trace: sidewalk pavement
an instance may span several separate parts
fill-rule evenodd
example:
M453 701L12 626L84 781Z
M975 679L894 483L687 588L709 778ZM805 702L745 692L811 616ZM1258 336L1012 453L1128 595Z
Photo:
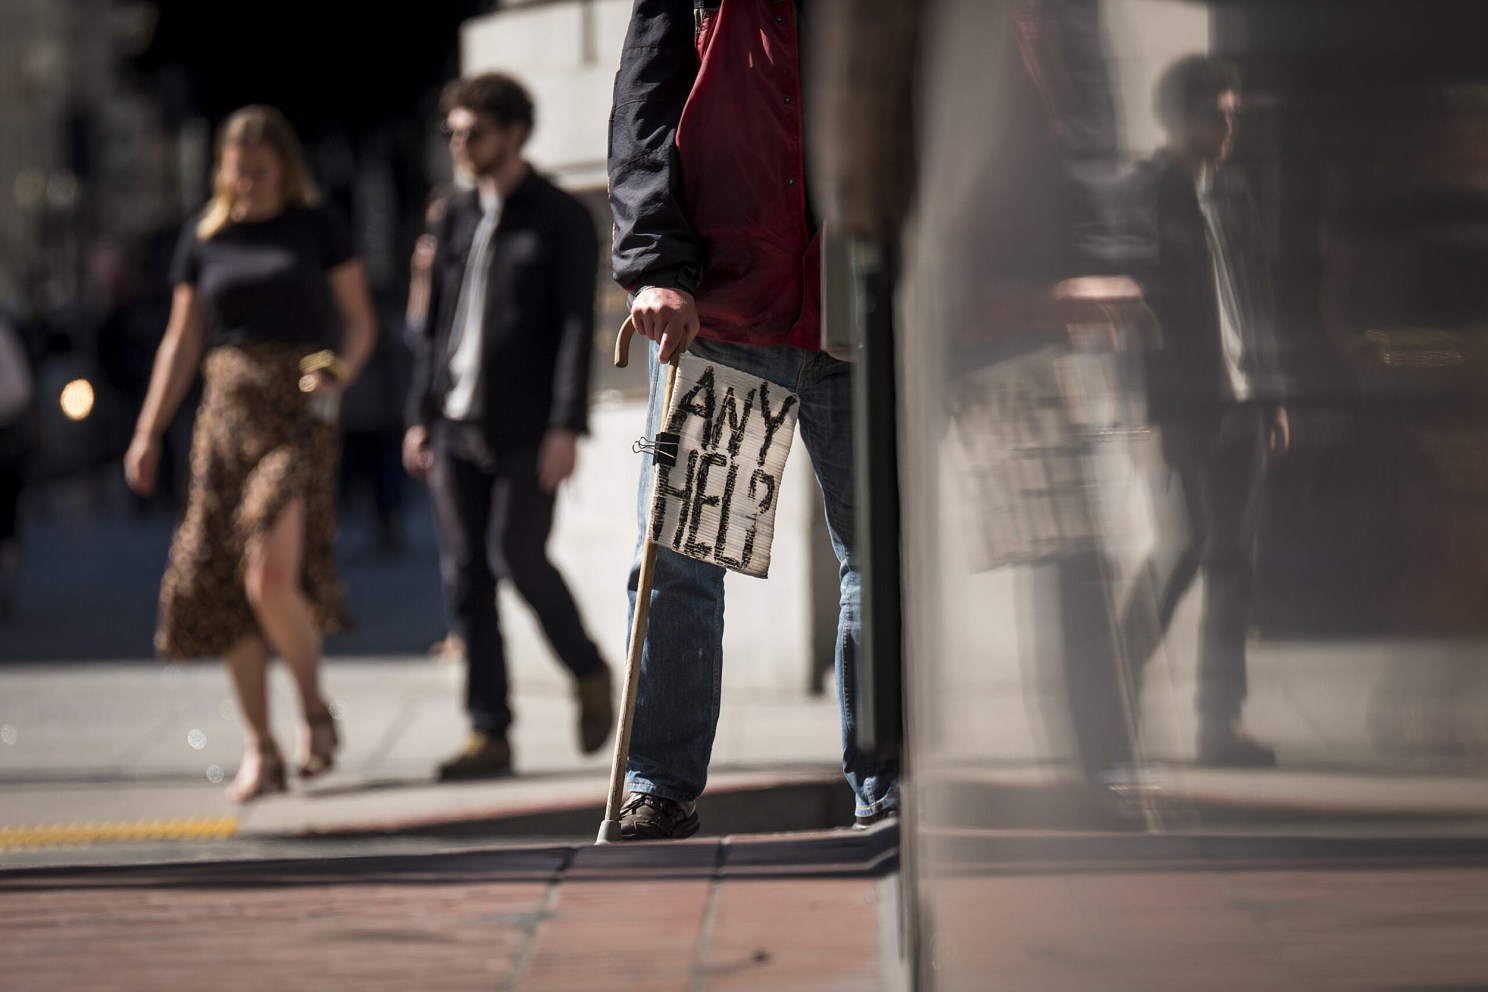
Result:
M113 837L205 839L440 833L595 836L607 793L610 749L589 757L580 755L567 676L554 664L539 664L533 653L515 672L513 745L517 775L487 782L436 784L433 769L460 745L466 728L461 705L464 666L430 658L332 659L325 674L326 691L340 711L344 742L336 769L326 777L238 808L226 801L221 787L236 770L242 743L227 676L221 665L174 666L155 663L0 667L0 733L0 864L34 863L63 856L68 834L97 844ZM726 693L709 790L724 795L769 787L786 790L802 813L783 810L779 828L850 824L851 802L836 768L839 736L835 699L742 688ZM271 682L275 727L285 744L294 740L294 698L288 678L277 670ZM712 824L712 830L738 829L745 807ZM118 847L91 855L101 861L130 856Z
M358 552L357 520L352 519L341 565L361 631L332 639L325 669L325 691L340 715L345 743L336 771L323 780L236 810L223 799L221 786L236 770L242 744L227 674L220 663L167 664L148 660L150 627L168 530L160 519L138 521L106 503L91 508L60 501L28 520L26 582L17 623L0 631L0 864L128 857L127 844L76 854L79 840L256 838L401 832L595 835L607 789L610 748L587 758L578 753L570 685L525 604L503 583L500 606L513 687L515 778L494 782L436 786L432 772L464 739L463 667L415 653L445 633L427 506L410 507L408 554L396 562L380 562ZM709 789L723 796L769 787L788 787L780 827L823 827L851 822L851 806L838 772L840 732L834 691L811 695L810 515L814 512L810 462L799 445L782 488L770 581L730 576L724 695ZM631 445L643 431L644 403L614 392L598 397L576 475L561 492L551 554L569 581L589 632L620 678L627 627L625 584L636 532L634 483L640 462ZM271 687L276 733L285 749L293 747L296 704L283 670L275 665ZM715 832L757 827L766 819L756 803L720 801L712 814L703 809ZM564 813L538 823L533 812Z
M1482 924L1488 911L1488 851L1481 840L1362 840L988 832L927 838L917 864L917 929L907 928L895 830L872 830L601 847L553 844L450 854L0 872L0 973L15 992L84 987L129 992L179 987L208 990L282 988L366 992L395 989L607 992L640 988L662 992L903 992L915 970L938 992L1000 989L1099 992L1439 992L1480 989L1488 964Z
M218 990L305 989L548 992L644 989L665 992L796 990L803 992L895 992L906 987L898 953L894 833L880 830L619 846L549 845L459 854L0 873L0 974L12 992L81 988L149 992L171 988Z
M228 803L221 790L236 768L241 746L227 675L220 665L164 665L156 662L0 667L0 867L272 855L288 840L401 838L510 844L513 838L588 841L597 833L607 789L610 749L585 757L577 749L574 703L565 673L535 650L516 654L513 735L517 775L484 783L434 783L433 771L459 744L466 728L460 706L463 666L426 657L330 660L324 680L342 718L344 749L332 774L240 808ZM1221 825L1435 818L1465 823L1488 818L1488 798L1477 762L1459 768L1329 764L1297 745L1314 723L1273 720L1284 764L1275 770L1208 769L1166 762L1133 783L1138 827L1200 831ZM840 827L851 823L851 800L837 768L838 726L835 698L732 683L726 680L710 785L699 807L707 835ZM924 821L977 827L1090 829L1089 791L1061 776L1057 766L1009 759L958 762L926 750L917 792ZM286 676L276 669L271 683L276 727L286 744L294 739L294 696ZM986 718L995 721L1018 706L1019 694L996 700L988 692ZM1011 756L1020 738L1016 721L1008 718L996 743Z

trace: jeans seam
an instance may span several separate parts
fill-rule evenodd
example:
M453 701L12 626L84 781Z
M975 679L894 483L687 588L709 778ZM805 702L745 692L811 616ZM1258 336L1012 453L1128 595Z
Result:
M870 817L889 810L897 810L898 802L887 797L875 802L867 807L859 805L855 806L855 816L862 817Z

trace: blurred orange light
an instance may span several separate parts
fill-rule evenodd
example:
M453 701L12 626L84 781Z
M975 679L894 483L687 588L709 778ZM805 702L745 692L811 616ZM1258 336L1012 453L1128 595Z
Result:
M95 396L91 383L84 379L75 379L66 384L61 392L60 403L63 414L72 421L82 421L90 415L94 406Z

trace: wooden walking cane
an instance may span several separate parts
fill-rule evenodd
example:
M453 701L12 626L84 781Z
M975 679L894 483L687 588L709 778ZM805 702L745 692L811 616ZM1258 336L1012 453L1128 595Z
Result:
M619 816L623 798L625 777L644 643L647 627L657 551L648 525L643 547L618 720L605 818L601 825L596 843L605 844L622 841ZM633 321L627 317L617 336L613 360L616 368L627 368L630 341L634 333ZM663 402L660 428L664 428L676 379L678 363L683 347L679 346L670 357Z

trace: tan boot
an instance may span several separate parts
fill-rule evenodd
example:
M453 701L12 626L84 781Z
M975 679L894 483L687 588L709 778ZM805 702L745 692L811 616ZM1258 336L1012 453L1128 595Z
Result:
M615 723L612 675L607 667L591 675L576 680L574 692L579 707L578 730L580 746L583 753L590 754L599 750L609 737Z
M467 737L460 751L438 768L437 778L441 781L456 781L492 778L509 775L512 771L512 753L506 738L472 730Z

